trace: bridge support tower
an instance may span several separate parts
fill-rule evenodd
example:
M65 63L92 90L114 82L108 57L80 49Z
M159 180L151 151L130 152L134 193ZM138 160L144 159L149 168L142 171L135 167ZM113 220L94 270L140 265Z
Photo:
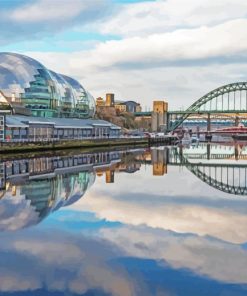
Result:
M240 116L236 115L235 120L235 126L237 127L239 125L240 121L239 117Z
M208 142L207 144L207 160L210 160L211 152L211 146Z
M164 101L154 101L153 104L153 110L151 116L151 127L153 132L164 132L167 130L168 114L167 115L168 107L168 103Z
M207 132L210 132L211 130L211 117L209 112L207 115Z

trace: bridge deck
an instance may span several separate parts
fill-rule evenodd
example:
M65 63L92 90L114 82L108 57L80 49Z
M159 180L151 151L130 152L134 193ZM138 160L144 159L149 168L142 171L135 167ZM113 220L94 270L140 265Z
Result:
M228 114L236 115L247 114L247 110L209 110L191 111L185 111L187 110L180 111L182 110L178 111L174 110L175 111L168 111L167 114L170 115L180 115L189 114L193 115L214 114ZM150 111L146 112L136 112L133 114L137 117L146 116L148 117L149 116L151 117L152 112Z

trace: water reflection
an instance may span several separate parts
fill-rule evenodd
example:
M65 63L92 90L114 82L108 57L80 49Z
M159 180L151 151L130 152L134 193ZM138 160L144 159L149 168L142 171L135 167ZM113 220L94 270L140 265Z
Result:
M216 295L246 295L247 289L247 219L246 186L247 150L245 146L212 145L201 144L193 147L159 147L150 149L111 151L88 153L79 153L63 156L6 160L2 162L2 197L0 201L0 223L2 232L0 234L0 287L1 295L53 295L114 295L118 296L161 295L197 296Z
M41 157L28 159L14 159L1 162L1 173L0 230L14 230L37 223L50 213L64 206L68 206L72 204L82 197L88 188L94 183L96 171L104 170L111 173L111 167L116 163L120 161L120 152L104 152L102 153L92 153L76 154L71 156L49 157Z

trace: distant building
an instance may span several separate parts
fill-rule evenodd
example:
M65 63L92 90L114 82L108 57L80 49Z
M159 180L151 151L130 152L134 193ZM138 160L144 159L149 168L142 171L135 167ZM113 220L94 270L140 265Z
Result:
M136 111L134 112L142 112L142 108L140 104L139 103L136 107Z
M126 106L126 112L134 113L137 112L141 112L141 108L140 104L134 101L126 101L121 104Z
M114 94L112 93L107 93L106 96L106 101L105 106L112 107L114 107Z
M106 100L104 101L105 100L101 97L98 97L96 100L96 106L99 107L99 111L100 111L102 107L108 107L106 108L113 107L120 112L127 112L131 113L140 112L142 111L141 105L138 103L134 101L129 101L115 100L115 95L112 93L107 93L106 96Z
M114 107L115 107L115 109L120 111L121 112L127 112L127 108L125 104L123 103L116 103Z
M99 106L105 106L105 102L103 98L102 97L98 97L96 100L96 104L97 108Z

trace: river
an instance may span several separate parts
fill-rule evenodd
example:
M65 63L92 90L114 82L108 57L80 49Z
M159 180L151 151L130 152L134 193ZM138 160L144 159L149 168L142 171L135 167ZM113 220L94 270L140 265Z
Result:
M242 145L212 144L200 144L192 147L160 147L106 151L68 151L52 155L6 155L2 158L0 169L0 295L31 296L49 295L126 296L216 296L247 295L247 146Z

